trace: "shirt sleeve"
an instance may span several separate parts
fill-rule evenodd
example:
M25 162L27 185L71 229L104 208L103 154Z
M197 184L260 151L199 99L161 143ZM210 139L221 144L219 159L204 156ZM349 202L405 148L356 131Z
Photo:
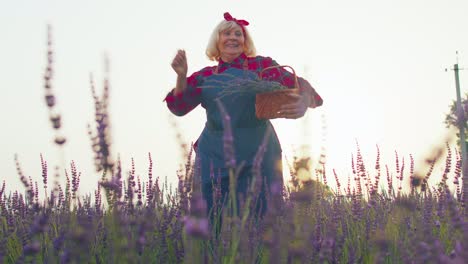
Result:
M199 87L204 75L203 71L196 72L187 78L187 85L185 90L177 94L174 94L175 88L170 91L167 95L164 100L166 102L167 106L172 113L178 116L182 116L188 113L194 109L201 101L201 88Z
M294 74L288 71L286 67L281 67L283 68L278 68L270 70L265 71L264 78L265 80L269 80L276 81L287 87L292 88L296 88ZM311 100L309 107L314 108L323 105L323 100L321 97L311 85L308 81L303 78L297 77L301 94L306 95L306 94L310 96ZM263 68L274 66L280 65L274 60L267 56L262 64Z
M308 81L303 78L299 77L298 76L298 81L300 86L300 90L302 94L309 94L310 96L310 103L309 107L314 108L322 105L323 104L323 100L322 98L310 84Z

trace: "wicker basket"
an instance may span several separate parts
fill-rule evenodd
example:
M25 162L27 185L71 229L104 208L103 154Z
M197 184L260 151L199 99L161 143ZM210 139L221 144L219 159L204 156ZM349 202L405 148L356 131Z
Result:
M259 119L271 119L280 118L283 116L279 112L282 105L296 102L298 100L288 95L294 93L299 94L299 85L297 77L293 68L289 66L285 65L278 65L269 67L262 70L259 75L260 79L262 79L262 75L264 71L269 69L287 67L291 69L294 75L295 83L295 88L282 89L269 92L261 93L256 95L256 104L255 102L256 117Z

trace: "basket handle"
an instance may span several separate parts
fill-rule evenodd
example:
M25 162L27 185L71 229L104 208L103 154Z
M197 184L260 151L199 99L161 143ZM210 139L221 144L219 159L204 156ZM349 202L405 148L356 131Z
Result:
M270 69L279 68L284 68L286 67L291 69L293 73L294 76L295 88L300 88L297 76L294 69L290 66L286 65L275 65L277 66L272 66L265 68L260 71L259 76L260 80L262 80L262 76L263 72Z

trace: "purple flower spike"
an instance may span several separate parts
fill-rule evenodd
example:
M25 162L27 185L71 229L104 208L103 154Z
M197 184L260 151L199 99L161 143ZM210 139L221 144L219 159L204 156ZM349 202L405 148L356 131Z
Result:
M201 217L205 216L207 210L207 206L206 202L203 198L200 193L195 193L191 200L190 209L190 215L193 216L197 217Z
M34 255L38 253L40 249L40 243L37 241L33 241L32 243L25 246L23 250L24 255Z
M187 234L196 238L204 239L208 239L210 234L209 229L209 225L208 220L209 219L205 218L186 217L185 219L184 217L185 228L185 232L186 230Z
M234 145L234 141L232 133L231 124L231 120L229 115L226 111L220 100L217 100L216 102L221 113L224 131L223 138L224 147L224 151L226 166L228 168L234 168L236 167L236 163Z

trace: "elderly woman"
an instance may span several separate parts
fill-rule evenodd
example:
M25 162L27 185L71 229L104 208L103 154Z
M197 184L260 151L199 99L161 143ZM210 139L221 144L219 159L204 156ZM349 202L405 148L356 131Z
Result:
M270 121L266 119L257 119L255 112L255 96L246 96L234 97L224 96L220 100L223 89L230 89L236 77L256 79L263 69L279 64L270 57L257 56L254 44L247 28L249 22L233 18L229 13L224 13L224 19L216 27L211 36L206 50L206 54L210 60L218 62L216 66L209 66L195 72L187 77L188 68L186 54L182 49L178 51L171 65L177 76L176 87L166 96L165 100L170 111L178 116L185 115L199 105L206 109L206 115L207 119L203 130L195 145L195 151L200 167L195 177L201 177L203 198L207 201L208 212L213 206L213 187L219 186L223 200L229 190L229 167L242 164L236 175L237 183L237 194L246 194L254 176L263 178L262 188L258 188L257 208L262 215L266 207L266 186L283 186L282 171L282 152L278 139ZM322 105L322 99L305 79L298 78L301 93L288 95L294 98L293 103L283 105L279 111L280 117L294 119L302 117L309 107L313 108ZM275 81L286 87L293 88L295 84L294 75L282 68L276 68L267 71L264 75L268 81ZM226 151L225 144L232 132L233 148L232 152ZM260 162L255 157L260 146L264 146ZM255 159L260 164L254 164ZM222 118L229 115L229 119ZM257 167L256 173L252 172Z

